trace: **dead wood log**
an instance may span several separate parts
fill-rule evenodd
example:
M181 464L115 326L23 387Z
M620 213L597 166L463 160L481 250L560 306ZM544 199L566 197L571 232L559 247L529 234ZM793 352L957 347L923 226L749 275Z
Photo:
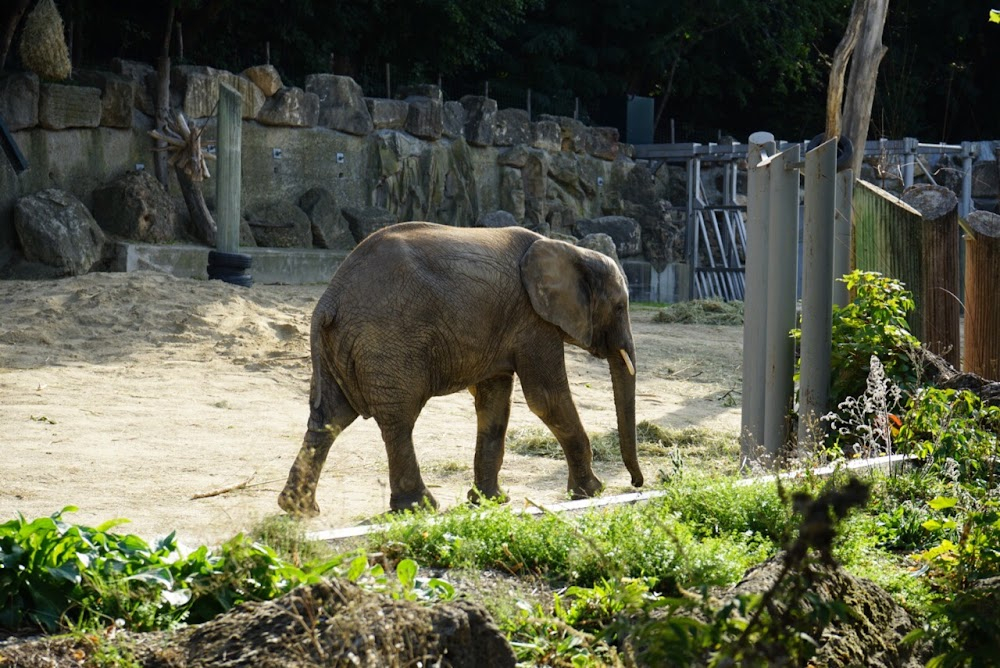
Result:
M968 390L980 397L984 404L995 406L1000 406L1000 382L990 380L972 372L960 372L945 359L923 346L912 351L913 356L918 364L922 385L937 387L943 389Z

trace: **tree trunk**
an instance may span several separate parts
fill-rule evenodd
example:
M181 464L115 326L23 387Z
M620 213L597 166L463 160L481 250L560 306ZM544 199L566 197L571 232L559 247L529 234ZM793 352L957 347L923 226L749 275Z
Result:
M995 381L1000 379L1000 294L996 287L1000 284L1000 216L987 211L973 211L966 220L971 232L966 238L966 267L965 290L966 306L965 329L965 369Z
M15 0L8 9L1 28L0 29L0 72L4 69L7 56L10 50L16 30L24 13L30 3L30 0Z
M957 369L961 369L960 308L959 231L956 195L950 189L933 185L917 185L906 189L901 197L904 202L920 212L923 218L921 225L921 252L919 256L923 281L919 289L911 287L923 313L923 331L917 337L934 352L942 356Z
M888 0L854 0L848 27L835 52L828 87L826 132L828 137L841 136L850 140L854 147L851 167L856 175L860 174L860 169L864 155L864 144L867 138L879 67L886 50L881 41L888 8ZM844 77L849 59L850 71L845 96Z
M216 223L205 202L200 182L195 181L182 169L176 167L175 171L194 229L202 241L212 248L216 247Z
M175 12L175 0L170 0L161 56L157 60L157 94L155 104L155 128L162 132L166 127L168 121L170 110L170 44ZM166 153L166 142L157 139L154 144L154 172L156 177L166 189L169 185L168 170L168 159Z

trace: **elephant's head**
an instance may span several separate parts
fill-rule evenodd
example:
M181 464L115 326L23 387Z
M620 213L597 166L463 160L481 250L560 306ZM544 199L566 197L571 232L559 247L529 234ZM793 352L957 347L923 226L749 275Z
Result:
M639 487L644 483L636 452L635 392L635 351L630 325L627 281L619 265L603 254L559 241L541 239L532 244L521 260L522 281L535 311L545 320L559 327L569 341L608 361L613 385L622 458L630 474L633 486Z

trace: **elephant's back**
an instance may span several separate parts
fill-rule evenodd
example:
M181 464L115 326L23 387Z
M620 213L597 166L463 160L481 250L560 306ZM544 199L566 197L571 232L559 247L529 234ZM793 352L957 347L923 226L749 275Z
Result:
M530 245L542 237L522 228L457 228L427 223L409 223L392 226L370 236L345 259L316 309L324 323L317 332L339 377L355 388L424 384L416 393L428 397L461 389L499 371L511 371L513 361L505 358L505 338L512 335L513 324L524 320L531 308L520 279L520 261ZM351 403L364 416L371 401L355 396ZM426 375L418 380L413 375L415 369L426 369ZM474 351L474 355L457 355L457 351Z

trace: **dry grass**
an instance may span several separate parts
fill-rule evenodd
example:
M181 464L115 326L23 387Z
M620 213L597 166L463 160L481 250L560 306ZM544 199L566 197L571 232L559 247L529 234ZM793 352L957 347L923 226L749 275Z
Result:
M742 301L725 302L718 300L693 300L669 305L657 312L653 317L653 322L666 323L688 324L731 325L735 326L743 324L743 311L744 305Z
M694 467L701 471L734 472L738 466L739 445L736 436L699 427L690 427L682 429L669 429L648 421L642 421L637 425L638 451L640 456L670 459L675 467L685 466ZM541 428L533 427L511 431L507 440L507 447L510 452L526 456L535 456L559 459L563 457L561 447L551 433ZM620 461L620 450L617 430L589 434L595 462Z

